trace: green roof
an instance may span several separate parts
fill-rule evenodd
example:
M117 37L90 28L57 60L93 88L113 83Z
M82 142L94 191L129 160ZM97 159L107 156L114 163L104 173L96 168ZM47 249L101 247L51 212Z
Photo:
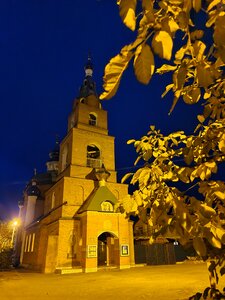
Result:
M101 207L101 203L105 201L110 201L114 206L118 201L112 192L105 186L102 186L95 189L93 191L87 199L83 204L78 211L78 213L81 213L87 211L102 211Z

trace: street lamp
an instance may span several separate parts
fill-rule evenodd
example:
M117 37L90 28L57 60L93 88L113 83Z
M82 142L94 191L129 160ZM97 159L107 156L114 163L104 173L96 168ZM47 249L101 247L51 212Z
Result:
M16 230L19 224L19 223L18 219L14 219L13 221L12 219L12 228L13 228L11 240L11 247L13 248L15 236Z

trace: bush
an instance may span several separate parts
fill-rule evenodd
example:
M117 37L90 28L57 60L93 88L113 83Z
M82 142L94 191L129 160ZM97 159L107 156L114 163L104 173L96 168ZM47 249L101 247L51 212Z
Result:
M1 252L0 253L0 270L7 269L11 268L12 264L12 258L13 250L11 249L6 249Z

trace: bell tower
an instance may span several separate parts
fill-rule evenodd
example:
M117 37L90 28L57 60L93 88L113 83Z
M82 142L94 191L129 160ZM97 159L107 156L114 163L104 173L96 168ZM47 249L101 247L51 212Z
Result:
M116 182L116 180L114 146L114 137L108 135L108 131L107 112L102 107L96 91L96 85L93 79L93 66L90 57L88 57L88 61L85 67L85 76L77 98L74 101L72 111L68 118L68 131L67 135L62 142L60 148L59 173L59 177L66 176L82 178L88 178L93 179L90 174L93 168L100 168L104 164L111 174L109 181L112 182Z
M26 211L25 226L23 230L22 258L21 262L43 272L49 273L58 272L62 273L85 272L95 272L102 266L106 267L129 268L134 262L133 227L133 223L122 214L116 210L118 201L128 196L128 185L117 182L115 169L114 138L108 134L107 112L102 107L96 91L96 87L93 77L93 66L89 56L85 69L85 76L68 118L68 129L67 134L60 144L56 145L55 149L50 154L50 159L47 163L47 175L58 174L56 178L51 176L51 182L45 180L50 177L44 174L43 182L33 182L27 193L29 203L24 205ZM42 214L38 213L40 209L41 205Z

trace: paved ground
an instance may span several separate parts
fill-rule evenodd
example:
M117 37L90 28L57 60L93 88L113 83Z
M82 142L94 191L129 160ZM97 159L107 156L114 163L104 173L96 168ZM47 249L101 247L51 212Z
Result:
M208 285L208 276L205 263L185 263L183 264L164 266L157 266L135 267L128 270L115 270L107 271L101 270L96 273L63 275L34 273L22 271L0 272L0 300L51 300L77 300L96 299L101 300L122 299L126 299L175 300L187 299L196 292L201 291ZM221 281L221 287L225 285L225 277Z

